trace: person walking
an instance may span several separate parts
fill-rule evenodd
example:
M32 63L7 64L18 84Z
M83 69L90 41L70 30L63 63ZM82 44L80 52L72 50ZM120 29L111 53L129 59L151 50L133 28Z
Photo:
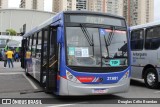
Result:
M14 54L12 50L11 52L10 48L6 53L7 57L7 59L9 67L10 69L10 62L12 66L12 69L14 67L13 64L13 59L12 61L13 57L13 53Z
M29 68L30 67L31 61L31 51L28 49L30 48L28 48L25 54L26 64L26 66L27 64Z
M7 58L6 53L7 51L5 49L3 56L4 64L4 68L6 68L7 64Z
M0 61L4 60L3 59L3 50L1 48L0 55Z
M14 56L15 60L15 62L19 62L19 54L16 52Z

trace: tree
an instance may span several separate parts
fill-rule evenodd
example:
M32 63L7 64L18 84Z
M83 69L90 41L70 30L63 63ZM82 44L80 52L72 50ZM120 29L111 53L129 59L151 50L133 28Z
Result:
M17 35L17 32L13 29L8 29L5 31L10 33L10 35L13 35L11 36L16 35Z

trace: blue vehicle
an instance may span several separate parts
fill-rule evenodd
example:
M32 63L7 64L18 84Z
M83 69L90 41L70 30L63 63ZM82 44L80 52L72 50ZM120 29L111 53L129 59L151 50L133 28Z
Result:
M67 11L59 13L52 18L23 35L22 46L22 58L25 56L25 52L27 48L31 51L32 56L30 61L26 63L24 59L22 59L22 67L25 68L25 73L30 75L34 77L44 88L45 92L52 92L57 95L64 96L70 96L93 95L101 95L112 94L121 92L125 92L128 90L130 82L130 49L128 32L126 23L124 18L108 14L94 12L80 11Z

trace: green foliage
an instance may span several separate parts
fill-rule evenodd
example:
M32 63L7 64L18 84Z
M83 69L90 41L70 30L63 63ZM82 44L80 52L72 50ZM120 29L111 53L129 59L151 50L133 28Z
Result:
M6 32L10 32L10 35L14 35L13 36L17 35L17 32L13 29L7 29Z
M6 50L4 51L6 51L10 48L6 45L4 49Z

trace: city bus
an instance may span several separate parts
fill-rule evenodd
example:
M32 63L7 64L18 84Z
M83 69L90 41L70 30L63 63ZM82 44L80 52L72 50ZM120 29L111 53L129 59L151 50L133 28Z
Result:
M103 95L124 92L128 91L130 83L130 73L131 69L130 62L130 55L129 34L125 19L121 17L108 14L94 12L82 11L66 11L59 13L52 18L41 24L23 35L22 46L23 56L24 57L27 48L31 53L31 61L26 62L23 57L21 65L25 70L26 75L30 75L37 80L44 89L45 92L50 92L60 96L73 96L96 95Z
M131 32L131 52L132 56L131 60L131 64L132 78L140 79L144 79L145 85L149 88L158 88L160 84L159 85L160 79L160 21L156 21L158 22L153 22L146 24L135 26L134 26L130 28Z

